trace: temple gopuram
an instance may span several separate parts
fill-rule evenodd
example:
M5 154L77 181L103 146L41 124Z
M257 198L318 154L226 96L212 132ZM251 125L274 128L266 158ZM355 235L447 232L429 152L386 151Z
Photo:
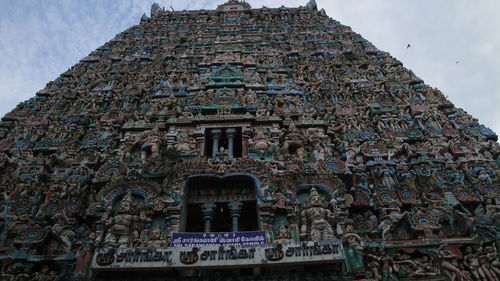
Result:
M429 86L404 65L319 9L313 0L300 8L252 8L247 2L231 0L213 10L169 11L153 3L150 14L94 51L0 119L0 189L2 194L0 224L0 252L1 280L125 280L287 281L304 280L401 280L500 281L500 150L495 133L446 99L442 92Z

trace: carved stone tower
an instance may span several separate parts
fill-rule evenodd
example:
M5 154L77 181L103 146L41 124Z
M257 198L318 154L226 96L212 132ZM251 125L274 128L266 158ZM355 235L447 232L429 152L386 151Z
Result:
M154 3L150 18L143 14L140 24L127 29L82 60L1 119L0 126L0 188L3 194L0 236L0 260L2 264L2 280L247 280L499 280L500 214L498 175L500 162L497 135L446 99L440 91L430 87L398 61L327 15L312 0L304 8L253 8L246 2L232 0L212 10L168 11Z

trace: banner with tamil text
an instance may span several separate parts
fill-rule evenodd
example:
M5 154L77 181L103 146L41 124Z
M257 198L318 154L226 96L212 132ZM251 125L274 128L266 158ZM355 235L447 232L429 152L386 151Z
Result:
M92 263L92 269L96 271L107 270L134 270L188 268L231 268L255 266L282 265L317 263L331 263L344 261L344 252L341 240L327 240L315 242L310 241L298 243L282 243L246 245L206 245L185 247L155 248L108 248L96 249Z
M252 231L250 232L222 232L200 233L173 233L171 245L172 247L185 246L212 245L245 245L262 244L266 243L266 231Z

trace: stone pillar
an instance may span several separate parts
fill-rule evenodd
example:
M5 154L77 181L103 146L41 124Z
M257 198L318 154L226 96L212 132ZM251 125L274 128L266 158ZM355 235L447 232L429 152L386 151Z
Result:
M193 137L195 137L197 142L198 148L198 150L201 156L207 156L205 150L205 134L204 129L198 129L193 132Z
M232 230L233 232L237 232L238 230L238 223L241 211L242 205L242 203L238 201L233 201L229 203L228 204L229 211L232 219Z
M204 203L201 207L202 215L203 213L204 227L204 232L207 233L211 232L211 223L214 217L215 212L216 204L209 202L208 203Z
M168 148L172 147L174 142L175 142L178 133L175 130L175 126L172 126L169 131L166 135L167 141L167 148Z
M216 129L211 131L213 143L212 154L212 158L215 158L217 150L218 150L219 146L219 140L221 136L222 132L220 129Z
M250 136L253 131L252 129L244 127L243 129L242 127L242 157L247 158L248 156L248 143Z
M236 135L236 129L232 128L228 128L230 129L226 129L225 131L228 143L228 156L231 157L233 156L234 144L234 138Z
M277 147L279 147L281 130L279 127L279 124L275 123L274 125L273 123L273 127L274 128L270 129L271 138L272 137L274 142Z

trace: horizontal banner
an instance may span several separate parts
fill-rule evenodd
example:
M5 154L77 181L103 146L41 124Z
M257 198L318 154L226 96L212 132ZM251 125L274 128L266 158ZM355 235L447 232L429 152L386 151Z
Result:
M264 244L266 243L266 231L253 231L251 232L223 232L201 233L173 233L171 245L174 247L183 246L215 245L241 245Z
M224 245L220 246L206 245L191 247L147 248L112 248L96 249L92 262L92 269L96 271L105 270L126 270L182 268L214 268L229 267L234 268L239 266L243 267L254 266L295 264L312 263L324 263L341 262L345 259L341 240L325 240L327 241L275 244L235 245Z

